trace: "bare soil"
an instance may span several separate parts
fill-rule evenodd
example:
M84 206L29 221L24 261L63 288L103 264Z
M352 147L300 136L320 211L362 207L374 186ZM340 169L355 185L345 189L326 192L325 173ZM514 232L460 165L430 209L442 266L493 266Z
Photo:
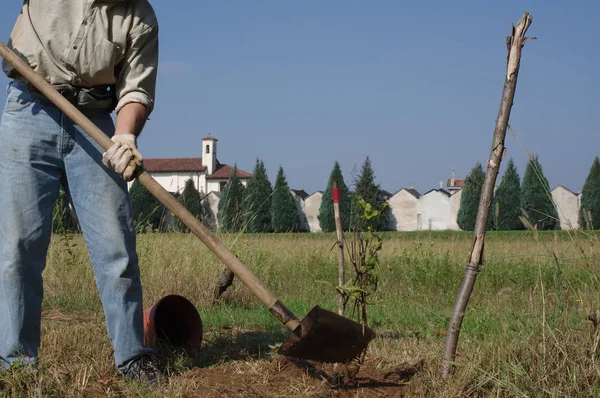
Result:
M373 363L365 362L354 376L356 369L351 366L317 363L278 356L268 361L264 360L247 362L239 361L205 369L197 368L170 379L170 383L180 383L186 385L185 391L194 391L199 397L288 397L292 396L309 397L404 397L407 392L407 384L418 371L422 364L377 370L373 369ZM196 385L193 389L190 384Z

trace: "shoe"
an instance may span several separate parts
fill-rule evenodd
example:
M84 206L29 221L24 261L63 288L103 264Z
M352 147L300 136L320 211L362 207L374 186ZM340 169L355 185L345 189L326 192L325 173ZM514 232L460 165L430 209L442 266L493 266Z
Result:
M163 381L165 377L161 370L159 369L158 362L153 355L144 355L133 360L126 371L124 372L124 376L134 380L140 381L148 384L154 388L158 387Z

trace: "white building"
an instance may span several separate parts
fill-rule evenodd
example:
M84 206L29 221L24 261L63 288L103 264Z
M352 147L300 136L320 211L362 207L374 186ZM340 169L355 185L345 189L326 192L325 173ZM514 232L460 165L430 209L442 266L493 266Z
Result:
M192 178L197 189L203 196L211 192L222 192L226 183L234 169L231 165L220 163L217 157L217 144L218 140L213 137L209 136L202 139L202 157L186 158L154 158L144 159L144 166L147 172L152 175L155 180L168 191L174 193L181 193L183 190L188 179ZM245 171L238 169L237 174L245 187L248 181L253 176Z
M418 217L418 201L420 194L412 187L409 189L403 188L398 191L388 199L389 208L388 217L388 230L409 231L417 230L419 226Z
M321 232L320 224L318 218L321 203L322 199L323 193L322 191L317 191L307 197L304 201L305 216L307 221L308 229L311 232Z
M458 212L460 208L460 203L462 195L462 188L457 190L451 191L450 204L450 222L449 229L454 230L461 230L457 223L457 218Z
M450 193L445 190L440 188L441 189L433 189L420 196L418 200L417 211L417 230L445 230L450 229Z
M553 201L555 204L559 218L559 222L557 222L556 229L579 229L579 219L580 195L573 192L562 185L559 185L551 191Z
M309 197L308 193L301 188L300 190L290 189L291 194L294 198L299 218L299 231L304 232L308 232L309 228L305 210L306 204L305 200Z

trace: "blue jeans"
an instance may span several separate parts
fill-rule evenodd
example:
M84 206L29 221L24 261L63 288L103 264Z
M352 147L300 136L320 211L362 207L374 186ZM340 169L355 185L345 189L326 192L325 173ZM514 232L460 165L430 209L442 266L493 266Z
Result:
M5 369L13 362L37 365L38 351L40 345L41 313L43 294L42 272L45 268L47 252L51 236L52 214L61 184L69 194L87 246L104 312L107 330L113 346L116 366L121 371L125 371L132 360L152 351L144 346L142 292L131 209L126 183L121 177L101 163L103 149L90 138L59 109L37 99L19 83L13 81L8 86L6 103L0 124L0 363ZM91 111L86 114L101 130L110 135L114 134L114 123L108 111Z

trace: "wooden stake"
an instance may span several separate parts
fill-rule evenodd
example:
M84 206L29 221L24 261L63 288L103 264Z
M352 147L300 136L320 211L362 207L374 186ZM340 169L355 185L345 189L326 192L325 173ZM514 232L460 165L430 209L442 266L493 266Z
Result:
M515 94L522 49L528 38L524 36L532 22L532 16L526 11L521 17L516 26L512 26L511 33L506 40L508 52L507 61L507 69L500 107L495 126L490 156L487 165L487 170L478 210L474 233L474 239L472 249L465 273L452 314L446 337L443 359L441 367L441 374L443 378L448 378L452 372L460 330L468 302L474 286L479 267L482 263L485 237L487 224L493 192L500 165L505 153L504 141Z
M343 232L341 222L339 199L339 189L336 182L334 180L332 190L332 194L334 210L334 215L337 235L338 251L338 286L343 286L345 283L344 256L344 243ZM345 311L345 297L344 292L338 291L339 295L338 310L338 314L343 316Z

